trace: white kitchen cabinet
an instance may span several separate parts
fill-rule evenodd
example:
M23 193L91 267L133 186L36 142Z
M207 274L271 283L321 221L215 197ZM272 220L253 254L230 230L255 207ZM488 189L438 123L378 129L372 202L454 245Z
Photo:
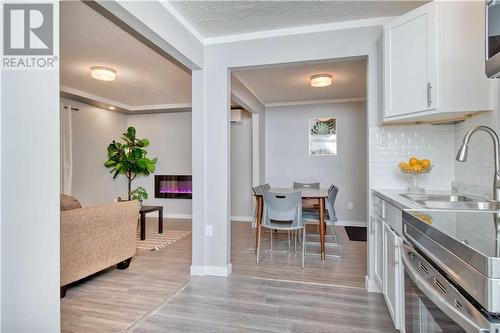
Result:
M374 216L374 223L373 227L374 233L374 247L375 251L374 258L374 275L377 282L379 286L383 287L384 271L384 221L378 216Z
M400 329L401 312L401 308L400 304L401 298L400 294L401 290L400 273L401 268L400 259L400 249L401 239L391 228L389 224L384 224L384 286L383 291L387 306L396 328Z
M479 111L493 110L493 81L486 77L484 63L484 33L485 21L484 2L448 2L434 1L418 8L389 22L384 25L383 70L384 82L384 122L409 121L432 121L446 119L455 119Z

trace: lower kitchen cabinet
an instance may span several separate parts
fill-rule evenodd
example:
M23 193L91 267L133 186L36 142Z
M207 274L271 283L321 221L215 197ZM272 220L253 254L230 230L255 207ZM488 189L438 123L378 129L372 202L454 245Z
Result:
M401 238L392 230L389 224L384 224L384 269L383 292L390 314L397 329L400 329L401 317L401 304L402 299L401 290L401 277L400 270L403 269L400 260L400 246L402 242Z
M404 330L404 269L401 260L401 253L402 239L401 235L402 211L388 202L382 200L376 196L377 205L374 204L374 212L372 219L370 236L373 243L373 274L375 282L380 286L383 292L386 303L396 329ZM377 211L378 206L383 207L382 214Z
M379 286L383 286L384 276L384 221L379 217L375 215L373 224L374 242L375 255L374 257L375 261L374 266L374 273L376 281Z

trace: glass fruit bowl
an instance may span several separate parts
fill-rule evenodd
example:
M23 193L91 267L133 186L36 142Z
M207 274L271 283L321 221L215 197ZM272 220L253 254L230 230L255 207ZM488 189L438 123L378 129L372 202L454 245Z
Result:
M400 171L404 174L410 175L412 177L410 187L409 185L408 190L407 190L409 194L420 194L425 193L425 189L419 186L418 184L420 175L429 173L432 169L432 165L430 166L425 168L417 169L405 169L399 168Z

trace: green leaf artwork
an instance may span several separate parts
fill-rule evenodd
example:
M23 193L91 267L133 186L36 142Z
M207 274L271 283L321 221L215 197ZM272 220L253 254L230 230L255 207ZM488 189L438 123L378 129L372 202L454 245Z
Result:
M128 200L132 200L132 195L131 184L137 175L144 175L146 176L154 172L156 167L157 158L151 159L147 157L147 152L144 148L149 145L149 139L136 139L136 129L133 127L129 127L126 133L123 133L122 137L123 143L117 142L114 140L109 144L107 149L108 155L108 159L104 162L104 166L111 169L110 171L115 179L119 175L125 175L128 180Z
M309 120L309 155L313 156L330 155L337 155L337 119L333 117L329 118L314 118Z

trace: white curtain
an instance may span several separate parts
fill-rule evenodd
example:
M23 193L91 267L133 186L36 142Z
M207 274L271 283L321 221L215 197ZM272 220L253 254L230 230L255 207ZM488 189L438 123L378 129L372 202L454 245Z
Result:
M70 105L61 105L60 114L60 142L61 140L60 147L61 152L60 156L61 168L60 172L61 176L60 182L61 186L61 193L64 193L70 195L72 194L72 177L73 169L72 146L72 109Z

